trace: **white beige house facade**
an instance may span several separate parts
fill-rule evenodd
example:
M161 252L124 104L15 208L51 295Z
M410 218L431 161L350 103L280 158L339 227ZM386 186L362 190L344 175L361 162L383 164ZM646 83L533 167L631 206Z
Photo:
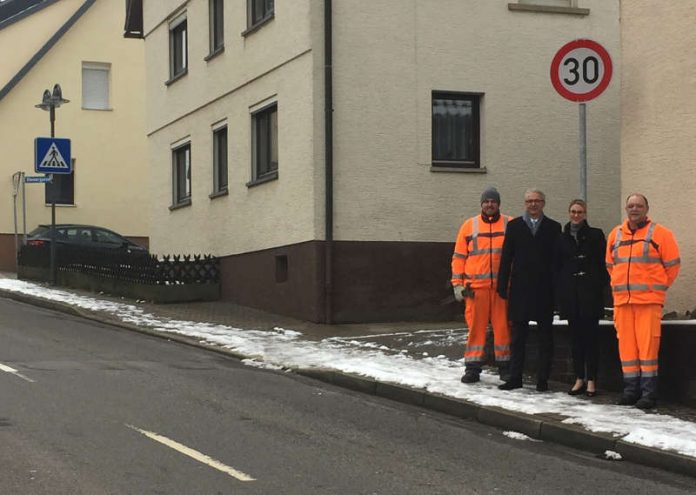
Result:
M147 1L128 1L127 35L144 37L147 78L147 129L151 165L151 247L158 252L212 253L223 258L223 298L309 320L337 322L440 318L452 315L457 305L448 304L450 257L460 221L478 212L480 191L493 184L500 190L506 213L521 214L524 190L534 186L548 192L547 214L564 221L568 202L578 196L578 106L557 95L549 79L551 59L561 46L576 38L592 38L607 48L617 68L620 64L619 0L549 0L536 2L479 0L229 0ZM617 71L605 93L588 104L588 191L590 222L607 230L620 219L619 97L620 75Z
M621 148L622 199L633 192L641 192L650 200L650 217L674 231L680 247L682 266L679 277L669 292L665 307L667 311L694 312L696 305L694 290L696 286L696 230L692 225L696 212L696 175L694 166L696 154L696 59L696 13L693 3L676 0L653 2L646 0L623 0L621 4L622 81L621 102L622 109Z
M28 176L38 175L34 172L34 138L50 136L49 113L34 106L41 102L44 90L51 90L56 83L61 86L64 98L71 100L56 110L54 135L71 139L74 175L61 177L62 199L56 213L57 222L94 224L110 228L146 246L149 233L148 203L147 140L145 134L144 47L122 37L123 6L121 2L98 0L6 0L0 7L0 44L3 48L3 60L0 66L0 146L3 151L1 189L5 198L0 219L0 270L15 270L15 223L13 209L13 173L22 172ZM26 227L28 232L38 225L52 222L44 184L26 184ZM23 229L21 186L17 198L19 232Z

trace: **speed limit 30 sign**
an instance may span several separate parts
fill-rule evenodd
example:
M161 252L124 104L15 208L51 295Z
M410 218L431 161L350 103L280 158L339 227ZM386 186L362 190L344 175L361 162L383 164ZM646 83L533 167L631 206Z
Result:
M588 39L579 39L570 42L563 46L555 55L551 65L550 74L552 83L557 92L566 99L576 102L585 102L593 99L602 93L609 85L612 75L612 62L607 50L598 43Z

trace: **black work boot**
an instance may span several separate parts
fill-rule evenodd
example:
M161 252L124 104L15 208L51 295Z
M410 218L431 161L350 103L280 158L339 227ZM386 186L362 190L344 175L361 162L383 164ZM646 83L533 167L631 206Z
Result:
M480 378L479 373L471 371L466 371L464 375L462 376L461 381L463 383L469 384L479 382Z
M642 393L642 397L636 402L635 406L640 409L645 410L651 409L655 407L657 403L658 376L653 376L649 377L643 376L640 379L640 386Z
M640 377L632 377L630 378L624 378L624 388L623 393L620 399L618 400L617 405L627 406L631 406L636 404L641 395L640 388Z

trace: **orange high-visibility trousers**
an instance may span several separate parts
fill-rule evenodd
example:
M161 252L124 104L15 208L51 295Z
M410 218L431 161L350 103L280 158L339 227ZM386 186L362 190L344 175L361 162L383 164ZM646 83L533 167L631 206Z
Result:
M662 306L658 304L627 304L614 307L614 319L619 345L619 352L624 379L658 377L658 360L661 332L661 316Z
M507 364L510 359L510 333L507 310L507 300L501 298L494 288L475 288L474 293L474 298L465 298L465 319L469 330L467 343L464 355L467 368L480 368L485 358L486 329L489 321L492 325L494 334L494 351L496 363Z

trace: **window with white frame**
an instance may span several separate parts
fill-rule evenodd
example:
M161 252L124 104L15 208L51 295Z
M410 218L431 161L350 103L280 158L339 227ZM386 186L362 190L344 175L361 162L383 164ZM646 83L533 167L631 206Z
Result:
M93 110L105 110L110 109L110 64L106 63L102 63L82 62L82 108Z
M209 0L209 53L212 55L220 51L224 48L224 0Z
M190 141L177 147L172 150L172 163L173 207L190 204L191 200L191 148Z
M186 14L182 14L169 24L170 69L170 79L173 79L186 73L188 64L187 45L187 21Z
M213 131L213 194L227 192L228 186L228 134L226 125L216 127Z
M259 182L276 178L278 174L278 144L277 103L274 103L259 110L252 114L252 169L253 175L252 182Z

